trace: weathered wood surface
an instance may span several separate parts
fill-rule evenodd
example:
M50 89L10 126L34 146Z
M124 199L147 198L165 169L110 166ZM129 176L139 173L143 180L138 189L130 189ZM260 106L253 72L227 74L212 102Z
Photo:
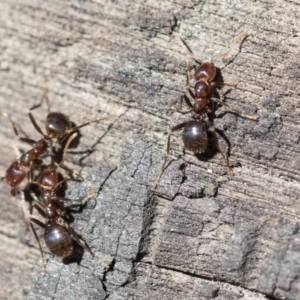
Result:
M8 187L1 181L0 222L0 267L1 299L30 299L267 299L299 299L300 279L300 239L298 214L300 209L299 82L299 28L300 6L298 1L249 1L246 5L239 1L110 1L7 1L0 2L0 90L1 112L10 113L23 133L38 138L27 116L28 108L39 101L42 93L42 80L46 76L49 88L49 104L33 113L41 125L48 110L66 112L76 124L107 114L112 116L101 123L82 129L80 143L68 156L68 163L88 176L102 190L82 213L74 214L74 226L95 252L107 262L115 261L113 270L104 275L101 266L86 253L80 264L65 264L49 255L47 274L42 278L37 246L24 221L19 199L10 197ZM178 31L196 55L205 60L225 51L235 36L246 31L252 35L226 59L217 62L227 83L241 80L237 89L221 89L219 98L248 113L257 113L260 117L259 122L245 120L218 108L215 126L223 131L230 143L230 157L236 176L228 176L220 154L213 152L198 158L189 153L183 154L180 133L173 138L170 162L156 191L149 190L160 168L166 145L166 133L171 126L188 119L189 114L180 114L171 109L185 90L185 57L183 49L170 35L173 29ZM7 120L1 116L0 172L4 174L10 160L29 147L17 141ZM74 197L85 192L75 185L69 191ZM221 147L226 150L229 146L220 138Z

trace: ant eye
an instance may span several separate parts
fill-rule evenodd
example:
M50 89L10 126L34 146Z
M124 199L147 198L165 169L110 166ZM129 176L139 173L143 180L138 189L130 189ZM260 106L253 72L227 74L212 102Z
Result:
M65 115L61 113L55 112L51 113L47 116L45 125L47 133L51 138L61 138L70 129L71 125L69 118Z

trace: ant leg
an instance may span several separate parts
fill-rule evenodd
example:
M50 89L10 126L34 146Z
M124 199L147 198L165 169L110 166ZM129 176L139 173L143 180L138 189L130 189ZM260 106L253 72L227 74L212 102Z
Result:
M190 83L190 75L191 71L190 69L190 65L189 61L188 56L192 54L187 48L178 34L179 33L173 32L173 36L174 35L176 39L178 39L181 44L187 49L186 66L186 79L187 77L186 89L190 94L193 99L195 98L191 90ZM191 108L193 108L193 106L190 101L187 97L186 95L182 95L181 98L180 105L178 108L174 107L173 109L176 111L180 111L182 108L183 100L185 100L186 104Z
M27 179L29 184L36 184L38 183L34 181L33 176L34 178L33 174L33 170L32 165L30 162L29 171L27 173Z
M39 213L40 214L45 218L47 218L47 216L45 212L45 207L44 203L43 203L39 201L37 202L35 202L32 204L33 206ZM35 196L34 198L36 198Z
M110 270L110 266L101 260L86 244L80 239L75 231L72 227L70 227L68 223L65 223L64 225L69 232L70 233L72 234L76 241L79 245L90 253L93 258L97 259L104 268L108 270L109 268Z
M181 96L183 97L187 105L192 109L193 109L193 105L191 103L189 99L186 95ZM182 104L182 99L181 102Z
M30 108L29 112L38 108L42 106L41 105L43 104L43 102L47 97L48 91L48 87L46 81L46 79L44 79L43 86L43 93L41 99L39 103Z
M61 168L71 174L74 175L84 181L91 191L92 192L88 195L84 197L77 199L67 199L65 198L60 200L66 201L83 202L87 202L96 195L98 191L97 190L91 182L77 172L69 168L65 165L60 163L54 163L56 166ZM62 183L58 183L58 185L60 184ZM55 188L56 190L56 187Z
M21 201L24 214L26 219L29 220L31 216L29 212L28 211L27 206L26 208L25 196L24 192L20 190L19 193L20 191L21 197Z
M79 199L73 199L61 198L60 200L64 201L68 201L79 202L88 201L97 194L97 190L91 182L85 178L75 171L70 169L65 165L64 166L64 162L67 152L67 151L71 143L77 135L77 133L73 133L69 138L67 141L63 152L63 156L62 161L58 163L54 161L52 163L57 167L59 167L71 174L75 175L76 176L86 183L92 192L87 196L83 197ZM35 184L39 187L46 190L52 189L52 187L47 185L43 185L37 181L33 180L32 168L30 168L29 177L29 181L31 184ZM54 193L67 179L63 179L54 187L53 192Z
M83 202L87 202L96 195L98 191L92 183L77 172L71 169L64 165L59 163L55 163L56 166L61 168L68 172L69 173L74 175L84 181L91 191L92 192L88 195L84 197L77 199L62 199L60 200L66 201ZM60 184L59 182L58 184Z
M75 131L76 131L81 128L93 123L97 123L101 121L105 120L109 117L106 116L106 117L101 118L90 121L82 124L78 126L74 127L70 129L66 132L66 136Z
M187 70L186 68L187 75L186 73L187 77L187 80L186 89L189 93L192 98L195 99L195 95L192 90L190 84L190 75L191 71L189 61L187 56L186 62L187 68L186 66ZM186 101L186 102L190 108L193 108L193 106Z
M193 99L195 99L195 95L192 90L193 89L189 88L188 91L190 95Z
M239 81L237 81L233 83L227 83L225 82L221 85L225 86L232 87L234 88L238 85Z
M32 139L24 137L21 137L19 136L17 128L15 124L11 118L9 114L5 113L2 113L2 115L8 118L8 119L11 123L15 134L20 141L25 142L30 144L34 144L36 141Z
M173 31L175 32L172 33L173 35L185 49L186 51L187 56L189 56L193 58L194 60L200 64L202 64L202 61L193 54L185 43L177 32Z
M47 86L46 81L44 81L43 92L43 94L40 103L30 108L28 112L28 115L31 121L31 122L37 131L45 138L46 136L42 131L40 127L36 122L32 114L32 111L40 107L45 99L47 98L48 91L48 87Z
M77 134L78 133L73 133L68 139L64 149L63 154L62 161L59 163L54 162L54 163L56 166L61 168L70 173L75 175L87 184L87 185L90 189L92 191L90 195L83 197L79 199L70 200L68 201L81 202L87 202L97 194L97 190L91 182L85 178L75 171L70 169L65 165L64 166L64 162L67 152L67 151L72 141L76 138ZM56 188L64 182L62 181L60 182L59 182L55 188L56 189L58 189ZM67 199L63 200L66 201L67 201Z
M44 256L44 254L43 250L41 246L40 240L32 224L32 222L45 229L46 227L44 223L43 223L39 220L35 218L31 217L30 220L30 226L33 233L38 243L38 244L42 259L42 270L41 272L43 276L45 275L46 271L46 264Z
M225 57L230 53L237 42L241 39L248 37L250 35L247 33L242 33L236 37L232 43L229 49L225 52L221 54L214 58L216 59L213 60L216 60L220 58Z
M170 143L171 135L176 131L184 127L186 123L187 122L184 122L172 128L171 129L168 135L167 142L167 149L165 158L159 174L154 184L153 183L153 187L155 190L157 186L165 169L165 165L169 156L170 150Z
M190 67L190 63L187 55L186 60L186 74L187 78L186 89L189 90L190 88L190 74L191 72Z
M213 82L212 81L211 86L216 87L220 87L227 86L232 87L234 88L238 85L239 81L237 81L233 83L219 82Z
M67 152L70 145L77 135L77 133L73 133L69 138L64 148L62 159L60 163L59 164L58 162L59 166L64 166L64 163ZM33 179L32 168L32 166L30 166L29 173L29 177L28 179L30 184L35 184L44 189L51 189L53 188L46 185L43 185ZM58 166L54 159L54 157L53 153L49 152L48 154L52 159L52 164L54 164L57 166ZM62 185L67 179L64 179L58 183L54 189L54 191Z
M227 108L227 110L232 112L244 118L252 120L258 120L259 118L259 116L255 115L246 114L236 109L222 101L215 99L211 99L215 102Z
M52 192L53 192L54 195L56 191L57 193L57 191L62 185L63 184L70 178L65 178L63 179L59 182L57 184L54 188Z
M222 101L215 99L211 99L215 102L221 105L226 107L228 110L233 112L244 118L250 119L253 120L257 120L259 117L255 115L252 115L246 114L236 109ZM214 86L225 86L234 87L234 88L238 85L239 81L234 82L236 83L223 83L215 82L211 84Z
M41 188L45 190L52 190L52 195L56 196L54 197L56 198L51 200L55 202L59 206L62 212L64 210L64 206L58 201L69 202L81 202L85 200L86 198L87 197L83 197L79 199L72 199L61 197L57 197L55 194L57 190L62 184L68 180L68 178L66 178L62 180L52 189L52 186L47 185L43 185L40 183L36 181L32 180L29 182L32 184L34 184ZM30 193L32 197L36 202L32 205L39 211L40 214L44 216L44 214L40 209L44 210L43 209L39 200L33 192Z
M62 159L60 163L60 164L64 164L64 163L66 156L68 150L70 145L75 138L77 137L78 133L73 133L68 139L66 143L63 151Z
M179 111L181 111L183 102L183 99L187 105L192 109L193 109L193 105L191 103L189 99L186 95L181 95L180 102L180 106L178 107L172 107L172 109L178 112Z
M229 160L228 157L225 156L219 145L218 138L216 134L215 128L212 124L208 130L213 134L215 145L217 148L219 152L222 156L228 169L231 176L233 176L235 175L232 169L229 164Z
M56 195L56 198L58 201L53 200L55 199L51 200L54 201L60 206L61 205L59 201L65 202L80 202L89 201L97 192L95 188L95 190L96 192L93 191L90 195L77 199L73 199L61 197L57 197ZM55 193L60 186L70 178L66 178L57 183L57 184L54 188L52 192L53 195L55 195ZM38 183L36 183L40 186L45 189L49 189L49 187L48 186L44 186ZM81 177L83 181L86 180L85 178ZM62 205L61 209L63 210L64 208ZM74 171L72 170L71 170L72 172ZM75 171L74 172L75 174Z
M31 229L33 233L38 244L39 249L41 254L42 260L42 275L45 275L46 269L46 265L45 261L44 254L40 241L40 240L32 224L32 222L38 225L43 228L45 228L46 227L44 223L43 223L39 220L31 216L26 209L25 201L25 197L24 192L20 191L21 195L23 209L25 216L27 219L29 223Z

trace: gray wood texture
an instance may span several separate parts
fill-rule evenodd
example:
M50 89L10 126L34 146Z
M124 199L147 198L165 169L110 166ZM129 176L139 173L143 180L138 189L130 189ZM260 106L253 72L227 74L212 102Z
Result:
M39 139L27 115L28 109L41 99L43 78L47 79L50 100L33 113L41 127L48 111L60 111L69 115L76 124L108 115L105 121L82 128L79 144L67 155L67 164L91 180L100 191L81 213L75 213L72 225L97 255L114 268L106 273L99 263L86 252L79 263L65 263L47 253L47 274L41 277L41 262L37 245L25 222L19 197L11 197L5 182L1 182L0 219L0 299L270 299L300 299L300 234L299 230L300 168L299 35L300 5L298 1L152 1L58 1L6 0L0 2L0 94L1 112L9 113L18 126L21 135ZM177 105L186 85L184 48L170 35L173 30L178 31L195 55L206 61L227 50L233 39L243 31L251 35L236 46L227 58L216 61L226 82L240 81L236 89L224 88L219 91L220 99L245 112L259 115L260 119L256 122L243 119L219 107L216 113L215 126L223 131L230 145L220 136L220 147L230 154L230 162L237 176L229 176L220 154L215 151L197 157L184 150L179 132L171 140L171 157L156 191L151 188L159 171L165 154L167 133L171 127L190 118L191 114L175 112L172 107ZM0 115L0 173L4 174L11 161L30 147L17 140L7 119ZM75 198L88 193L84 183L69 184L68 195Z

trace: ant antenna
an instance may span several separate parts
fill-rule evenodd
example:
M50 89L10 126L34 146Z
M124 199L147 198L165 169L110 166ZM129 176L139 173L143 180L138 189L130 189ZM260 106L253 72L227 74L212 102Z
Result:
M172 34L185 49L187 56L190 56L191 57L200 64L202 63L202 60L201 60L194 55L189 49L189 48L186 44L182 39L178 33L174 31Z
M232 43L229 49L225 52L215 57L214 60L216 60L220 58L225 57L231 52L233 48L239 40L240 40L249 36L251 35L247 33L242 33L236 37Z

